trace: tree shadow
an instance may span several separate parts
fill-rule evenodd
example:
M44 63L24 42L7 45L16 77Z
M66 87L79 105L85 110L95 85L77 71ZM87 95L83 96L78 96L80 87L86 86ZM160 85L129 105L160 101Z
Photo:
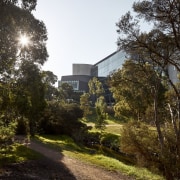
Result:
M4 167L2 172L0 175L0 179L6 179L11 180L15 179L22 180L31 180L29 179L38 180L55 180L53 179L60 180L60 179L67 180L74 180L76 179L74 175L71 172L64 164L60 162L56 162L48 158L44 157L43 158L36 160L32 160L20 163L15 163L7 165Z
M33 141L31 141L28 145L29 148L41 154L42 155L38 157L40 158L35 157L34 160L30 160L18 163L12 163L4 165L1 169L0 174L0 179L5 179L12 180L16 179L25 180L32 180L30 179L37 180L61 180L59 179L68 180L76 180L76 178L70 170L66 166L62 161L63 155L60 151L53 150L39 142ZM26 155L25 154L20 150L22 153L22 157ZM21 146L18 148L22 148Z

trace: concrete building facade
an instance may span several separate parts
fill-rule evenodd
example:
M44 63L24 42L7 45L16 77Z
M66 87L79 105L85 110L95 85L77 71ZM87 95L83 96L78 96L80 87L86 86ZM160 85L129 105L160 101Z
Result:
M72 75L84 75L91 76L91 70L93 65L87 64L73 64L72 67Z
M89 90L88 84L89 80L93 78L93 77L97 77L102 80L104 81L104 79L121 68L123 64L128 58L125 52L121 51L116 51L99 61L95 64L94 65L88 64L73 64L72 67L72 75L63 76L61 77L61 81L59 81L59 85L61 85L63 83L67 83L73 86L74 91L81 92L88 92ZM174 84L175 83L179 82L178 76L178 72L176 68L174 66L170 65L166 68L168 68L169 75Z
M61 77L61 81L59 81L59 85L61 85L63 83L67 83L73 86L74 91L81 92L87 92L89 91L88 84L89 80L93 78L93 77L97 77L101 80L112 74L114 72L121 68L126 58L125 53L121 51L116 51L103 59L99 61L95 64L94 65L88 64L73 64L72 67L72 75L63 76Z

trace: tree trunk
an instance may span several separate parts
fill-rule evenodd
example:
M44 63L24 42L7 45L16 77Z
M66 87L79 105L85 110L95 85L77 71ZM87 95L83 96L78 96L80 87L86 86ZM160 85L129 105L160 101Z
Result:
M163 136L161 131L160 124L158 118L158 112L157 97L157 91L155 88L154 101L154 119L158 135L158 138L161 146L161 150L163 150L164 144Z

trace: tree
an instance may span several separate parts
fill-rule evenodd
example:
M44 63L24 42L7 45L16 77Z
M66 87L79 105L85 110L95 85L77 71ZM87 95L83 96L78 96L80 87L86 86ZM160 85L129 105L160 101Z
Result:
M85 94L81 95L80 100L80 107L83 111L83 117L85 118L88 116L86 115L92 114L92 111L90 109L90 97L89 93L83 93Z
M45 98L45 86L43 82L42 81L42 76L38 66L30 62L24 62L22 66L21 67L21 71L22 73L17 82L19 86L18 87L17 94L16 99L17 97L17 106L19 111L21 115L26 117L29 121L30 133L32 135L34 135L36 131L38 121L46 105Z
M99 129L101 131L101 135L102 133L105 128L106 123L105 121L107 118L107 113L105 112L107 107L106 102L105 104L105 100L103 96L100 96L97 100L95 104L96 111L97 117L97 119L95 123L95 128Z
M36 4L36 0L2 0L0 3L0 23L1 21L0 31L0 83L6 87L5 91L8 95L5 97L11 97L9 102L3 98L3 93L0 94L3 104L8 102L8 106L4 106L4 113L9 116L9 122L15 121L19 118L20 114L25 115L29 114L29 93L35 98L35 94L37 89L33 89L38 83L31 81L24 83L17 84L23 79L29 80L22 76L26 75L25 71L31 71L27 68L31 67L38 72L46 60L48 56L46 48L47 32L44 23L34 18L31 11L35 9ZM21 35L29 37L29 42L28 46L23 46L19 43L19 39ZM31 89L31 93L25 90L30 90L30 85L32 85ZM27 88L23 85L28 84ZM14 114L10 113L9 108ZM38 78L38 73L33 76L37 76ZM41 84L38 88L42 88ZM7 121L6 117L3 121ZM37 96L41 96L39 93ZM18 99L18 102L14 101ZM39 103L36 104L39 106ZM38 112L35 113L38 115ZM43 97L43 90L42 95Z
M138 13L138 18L142 18L146 21L150 21L154 24L154 28L148 33L140 33L140 28L138 25L139 21L137 19L133 20L133 17L128 13L122 17L120 21L117 24L118 28L118 32L124 34L124 37L119 37L118 42L119 47L123 49L128 53L132 55L136 56L139 61L147 61L153 63L157 66L162 68L163 72L176 94L177 98L177 109L179 113L180 107L179 103L180 101L180 94L178 89L175 84L170 77L168 70L168 65L172 65L176 68L178 73L180 71L179 64L179 45L178 41L179 31L179 22L178 18L179 11L178 7L180 6L178 1L161 0L147 1L148 0L140 2L134 3L134 11Z
M93 95L94 99L93 98L93 102L96 102L97 98L101 96L104 92L104 89L102 84L98 79L97 77L93 77L88 83L89 89L89 94L92 95Z
M156 72L151 64L147 63L141 63L141 64L136 61L131 60L127 60L123 65L121 69L113 74L110 78L111 90L116 101L116 103L114 107L116 115L122 118L128 119L132 119L137 120L146 121L150 123L154 122L154 118L147 116L146 112L154 107L154 102L156 102L161 110L163 109L162 103L164 99L165 88L159 78L159 76L162 74L157 72L157 67Z
M133 8L137 15L134 19L129 12L124 15L117 24L118 29L118 33L124 36L119 36L118 43L119 48L124 50L138 61L140 62L145 61L150 63L155 67L159 67L163 72L170 85L174 92L176 97L176 111L173 112L175 117L171 123L167 116L166 123L160 123L160 117L156 117L156 112L154 111L156 123L156 129L159 137L158 142L160 145L160 150L158 154L158 157L163 168L161 168L165 175L167 179L179 179L180 150L180 118L179 114L180 110L180 95L178 86L172 80L168 71L168 66L170 65L176 68L178 74L180 71L179 61L180 49L179 39L180 31L179 15L180 13L180 2L175 0L142 0L134 3ZM151 31L147 32L141 32L140 29L139 22L142 18L145 21L154 25ZM169 114L172 116L171 106L169 109ZM155 91L154 101L158 97ZM174 162L177 166L172 165L172 158ZM168 131L165 127L165 124L168 124ZM155 109L159 108L157 104L155 104L156 108ZM164 106L167 107L167 103L164 103ZM166 161L163 161L163 158L166 158ZM172 152L169 154L166 152ZM171 164L172 166L168 166ZM168 158L167 153L169 156Z
M39 128L41 131L41 133L52 134L58 134L64 135L62 134L68 135L72 137L76 140L78 140L82 139L83 135L88 129L87 125L81 122L80 120L83 116L83 113L79 106L79 105L71 103L72 104L66 104L60 103L56 101L50 101L47 103L47 107L44 109L44 113L43 113L39 122Z
M66 102L67 101L72 99L72 94L74 93L73 88L72 86L67 83L63 83L60 87L59 90L60 95L60 99Z
M54 87L54 85L57 81L58 80L57 76L52 73L54 72L48 71L43 71L42 74L42 78L43 82L45 85L45 99L49 101L53 100L57 100L58 98L58 89Z
M34 10L36 6L37 0L2 0L0 3L0 5L9 5L13 4L14 5L18 5L23 9L30 11Z

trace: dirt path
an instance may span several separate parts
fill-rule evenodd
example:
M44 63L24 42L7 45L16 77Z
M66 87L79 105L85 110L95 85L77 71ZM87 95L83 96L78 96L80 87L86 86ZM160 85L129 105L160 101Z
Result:
M29 148L38 152L45 156L38 160L27 161L22 163L18 163L10 164L1 169L0 170L0 180L132 180L132 178L130 178L121 174L122 173L112 171L108 171L102 168L79 160L74 158L71 158L65 155L65 157L62 153L52 149L46 146L39 142L31 140L31 141L28 145Z
M58 152L54 150L47 148L49 147L44 146L41 144L34 141L33 140L29 146L29 148L30 148L43 154L43 155L56 162L63 163L66 168L68 168L70 172L74 175L75 179L80 180L127 180L131 179L119 173L113 172L108 171L102 168L92 165L88 164L76 159L68 157L69 156L64 156Z

